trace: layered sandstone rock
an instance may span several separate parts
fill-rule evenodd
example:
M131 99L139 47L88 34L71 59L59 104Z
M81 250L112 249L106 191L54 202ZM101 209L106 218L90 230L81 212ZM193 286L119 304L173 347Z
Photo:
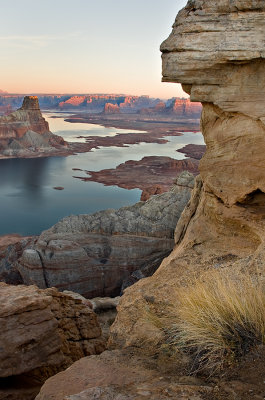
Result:
M0 299L1 303L0 318L1 322L0 343L0 378L1 382L0 397L13 399L24 398L35 398L25 392L21 383L16 393L17 381L27 382L31 378L39 381L39 385L51 375L67 367L79 358L92 354L97 354L103 351L105 347L105 342L101 335L101 329L98 323L96 315L92 310L79 299L69 294L61 294L54 288L43 291L34 286L13 286L0 283Z
M165 259L158 270L152 277L138 283L131 289L127 289L119 307L118 316L113 328L112 341L123 346L135 345L141 347L143 343L163 341L163 331L146 319L146 309L152 309L158 316L169 312L169 306L173 300L172 295L179 285L183 285L191 274L199 274L206 269L222 267L245 270L253 274L265 276L265 167L264 160L265 146L264 105L265 49L264 39L265 25L265 6L263 1L235 0L231 1L191 0L177 17L171 35L162 45L164 81L181 82L185 90L191 94L191 100L203 102L201 125L207 148L200 164L201 177L197 179L191 200L184 211L177 226L175 235L176 247L169 257Z
M43 232L36 243L24 250L23 254L15 267L25 284L35 284L42 288L54 286L62 290L70 290L80 293L89 298L100 296L112 296L119 295L122 289L138 280L153 273L164 258L172 250L174 242L173 238L175 226L179 217L189 198L194 179L192 174L186 172L180 175L171 191L150 198L147 202L140 202L132 206L119 209L102 211L91 215L83 215L66 217L48 230Z
M33 153L42 151L51 151L58 148L66 147L66 143L62 137L54 135L50 132L48 122L46 122L41 113L39 106L38 98L35 96L26 96L20 109L6 116L0 118L0 151L3 155L10 156L15 155L20 156L27 155L28 152Z

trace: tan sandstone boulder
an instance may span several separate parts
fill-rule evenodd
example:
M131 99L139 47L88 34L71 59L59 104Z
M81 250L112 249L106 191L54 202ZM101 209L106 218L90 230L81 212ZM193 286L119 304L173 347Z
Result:
M1 304L0 315L0 378L6 389L0 392L0 399L4 398L13 399L23 397L21 389L13 398L10 393L17 383L16 379L23 381L22 387L26 388L26 382L31 378L36 379L40 384L51 375L67 367L80 358L92 354L97 354L103 351L105 347L105 342L101 335L101 329L98 323L96 314L86 305L81 300L70 295L60 293L55 289L40 290L35 286L12 286L0 282L0 300ZM1 378L9 378L5 381ZM18 378L23 375L23 379Z

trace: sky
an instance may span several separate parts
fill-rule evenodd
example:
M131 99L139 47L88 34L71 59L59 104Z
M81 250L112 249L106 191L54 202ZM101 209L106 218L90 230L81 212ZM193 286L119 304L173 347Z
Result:
M179 84L161 83L161 54L159 50L160 43L168 37L178 11L187 4L186 0L46 0L0 0L1 10L0 39L0 89L13 93L120 93L165 98L184 96Z

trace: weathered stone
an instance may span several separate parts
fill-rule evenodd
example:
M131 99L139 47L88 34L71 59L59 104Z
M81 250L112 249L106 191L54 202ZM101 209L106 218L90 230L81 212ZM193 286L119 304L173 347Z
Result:
M153 298L152 306L158 315L169 314L175 291L193 276L200 275L203 271L214 267L240 270L263 277L265 273L265 166L264 162L265 144L265 127L263 122L265 111L264 83L265 69L265 45L264 41L265 23L265 4L261 1L193 0L177 16L171 36L162 44L163 60L163 75L165 81L180 82L186 91L191 92L191 100L203 102L201 125L207 149L200 163L201 177L197 179L192 196L177 225L175 233L176 247L152 277L146 279L127 289L118 308L118 315L112 329L112 342L121 346L138 346L142 348L142 343L157 342L159 333L152 339L154 324L146 319L146 309L150 304L147 299ZM160 340L163 340L163 333L160 329Z
M169 398L181 400L202 400L213 394L213 387L202 385L197 380L195 385L191 377L186 377L186 381L180 377L171 377L166 374L162 377L158 367L156 370L149 359L149 364L147 360L143 361L139 356L135 356L132 352L125 353L114 351L112 352L105 352L98 357L86 357L76 363L67 370L48 380L42 388L35 400L89 400L93 399L98 400L165 400Z
M1 303L0 318L1 325L0 336L0 378L24 374L40 375L44 370L47 377L58 371L65 368L78 359L86 355L99 353L104 350L105 343L101 336L101 330L98 324L97 318L93 311L80 300L59 292L53 288L43 291L34 286L11 286L0 282L0 299ZM89 342L90 350L85 350Z
M48 123L42 116L39 106L38 98L35 96L25 96L22 107L16 111L6 116L0 117L0 152L5 156L17 156L21 157L26 156L30 153L42 151L51 151L57 148L63 148L68 146L62 137L54 135L50 132Z
M194 179L193 174L183 173L169 192L151 197L147 202L140 202L132 206L119 209L102 211L91 215L83 215L67 217L60 221L54 226L41 234L36 244L25 250L17 265L18 270L25 284L36 284L41 288L54 286L61 290L70 290L81 294L88 298L119 295L122 289L135 282L140 278L151 275L156 269L164 257L168 255L174 244L173 236L176 223L189 198Z

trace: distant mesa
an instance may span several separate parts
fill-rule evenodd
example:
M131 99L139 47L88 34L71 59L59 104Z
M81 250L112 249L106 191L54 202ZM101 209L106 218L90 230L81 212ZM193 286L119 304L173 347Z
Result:
M144 115L148 115L152 114L157 115L165 115L182 117L199 118L201 114L202 107L201 103L197 102L190 102L190 99L173 98L169 100L166 105L164 102L160 102L153 107L149 108L144 108L140 110L140 114Z
M38 97L34 96L26 96L20 109L0 118L0 156L20 157L43 153L49 153L60 148L66 148L67 144L62 137L52 134L49 129L49 124L42 116L39 105Z

